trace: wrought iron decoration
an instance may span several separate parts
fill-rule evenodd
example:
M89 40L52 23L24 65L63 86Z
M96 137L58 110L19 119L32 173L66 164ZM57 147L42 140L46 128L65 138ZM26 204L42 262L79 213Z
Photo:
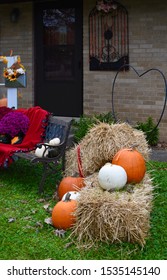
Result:
M90 12L89 17L89 50L90 66L90 70L117 70L124 65L128 65L129 61L128 38L128 13L125 7L116 1L108 0L103 0L98 2L97 0L95 8ZM124 70L128 70L127 66L122 69Z

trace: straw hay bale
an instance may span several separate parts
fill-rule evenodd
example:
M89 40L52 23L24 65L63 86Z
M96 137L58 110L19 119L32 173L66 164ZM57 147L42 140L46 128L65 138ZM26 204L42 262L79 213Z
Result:
M90 248L100 241L105 242L118 242L122 241L139 243L140 245L144 246L146 237L148 233L150 224L150 213L152 206L152 201L153 193L152 195L153 186L149 175L146 174L142 182L133 186L133 191L130 192L126 190L109 192L102 189L98 184L97 173L96 173L86 179L87 187L81 190L77 209L75 213L76 218L76 222L73 227L71 237L75 237L76 243L78 247ZM93 182L94 187L91 186Z
M82 169L85 177L95 172L101 168L106 162L110 162L116 153L122 148L136 146L138 151L142 154L146 161L149 159L149 150L147 141L143 132L132 128L128 123L108 124L103 122L93 126L85 136L79 143L80 149ZM77 145L66 152L66 163L65 176L71 176L78 173L78 164Z

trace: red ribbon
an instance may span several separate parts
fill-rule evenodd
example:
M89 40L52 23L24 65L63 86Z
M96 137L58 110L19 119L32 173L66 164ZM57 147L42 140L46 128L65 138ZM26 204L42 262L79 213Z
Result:
M77 157L78 169L80 177L84 177L82 166L81 156L81 152L80 145L78 145L77 148Z

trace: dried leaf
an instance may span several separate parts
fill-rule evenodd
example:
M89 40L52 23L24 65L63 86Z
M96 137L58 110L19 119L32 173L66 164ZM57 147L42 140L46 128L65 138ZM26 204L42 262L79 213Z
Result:
M41 198L36 201L40 203L47 201L43 198Z
M45 199L45 201L48 201L52 199L52 196L46 196Z
M51 213L52 213L53 209L54 208L49 207L48 212Z
M35 209L31 210L31 213L34 214L38 211L37 210L33 210Z
M58 201L59 199L57 192L57 191L53 194L53 198L52 196L53 200L54 200Z
M50 218L46 218L44 221L46 224L53 225L52 223L52 219Z
M42 223L38 221L37 223L36 221L36 227L43 228L43 224Z
M46 203L43 207L48 213L52 213L53 208L49 207L50 206L49 202L47 205Z
M66 249L73 245L75 243L73 242L69 242L64 245L64 249Z
M29 225L27 225L23 228L26 229L34 229L34 227Z
M66 231L62 229L58 230L60 229L56 229L54 232L55 235L61 238L64 238L65 237L65 233Z
M10 223L15 222L16 218L9 218L8 221Z
M27 216L23 218L25 219L23 220L29 220L33 217L29 216Z
M50 204L48 204L50 203L46 204L42 207L47 211L48 211Z
M19 201L23 204L27 204L29 202L26 200L21 200Z

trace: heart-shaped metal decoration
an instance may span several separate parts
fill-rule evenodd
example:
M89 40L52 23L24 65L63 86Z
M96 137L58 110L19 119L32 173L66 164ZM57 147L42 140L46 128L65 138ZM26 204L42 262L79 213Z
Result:
M119 121L118 120L116 116L114 105L114 93L116 81L119 73L122 72L125 67L127 67L133 69L133 70L139 78L152 71L155 71L159 73L163 80L165 86L164 95L165 93L165 98L163 103L162 110L160 114L159 118L155 126L150 132L151 133L157 128L161 121L164 114L165 109L167 100L167 81L165 77L165 76L162 71L156 68L151 68L145 71L140 74L133 66L129 64L124 64L126 65L121 66L119 70L117 72L114 78L112 86L112 114L115 121Z

